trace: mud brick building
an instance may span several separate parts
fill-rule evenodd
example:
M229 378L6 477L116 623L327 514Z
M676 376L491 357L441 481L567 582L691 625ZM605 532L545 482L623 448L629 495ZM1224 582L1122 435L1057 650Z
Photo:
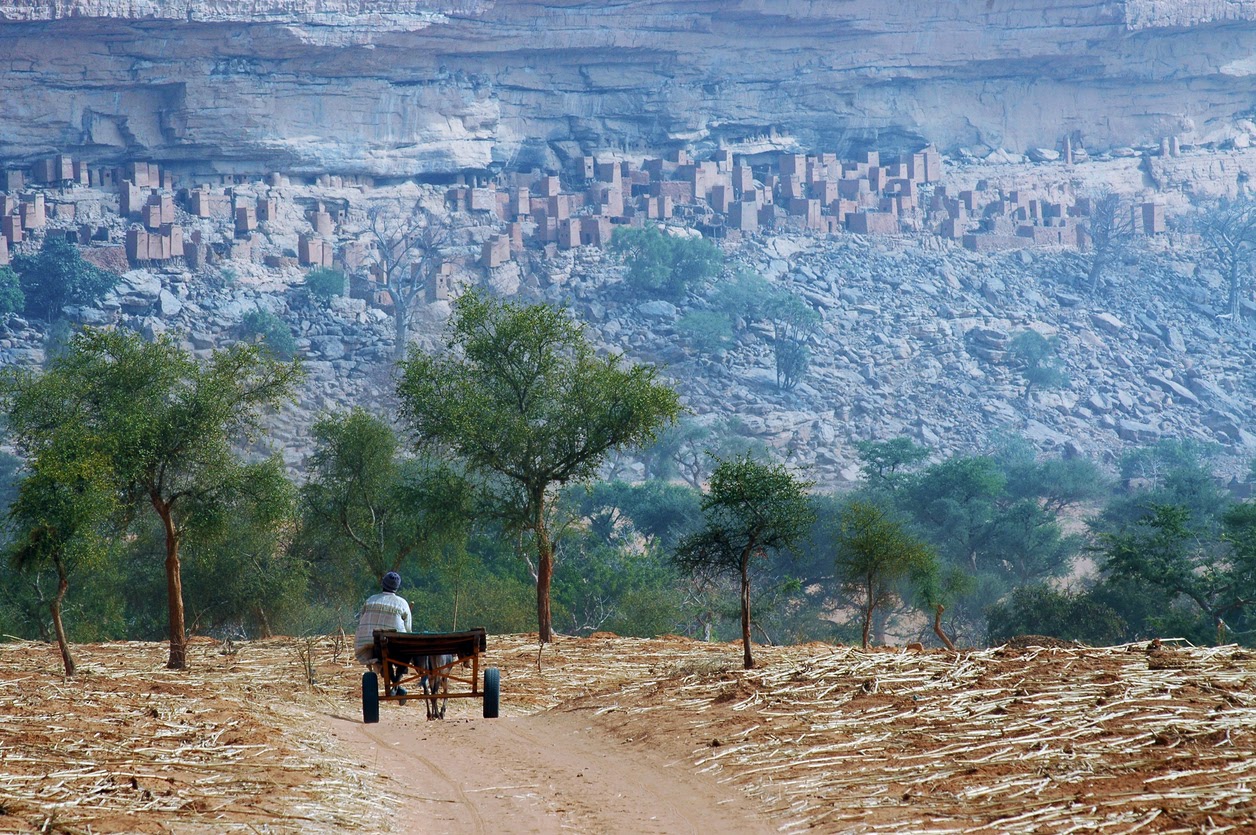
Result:
M330 268L334 262L334 245L328 240L304 233L298 236L297 263L301 266L321 268Z

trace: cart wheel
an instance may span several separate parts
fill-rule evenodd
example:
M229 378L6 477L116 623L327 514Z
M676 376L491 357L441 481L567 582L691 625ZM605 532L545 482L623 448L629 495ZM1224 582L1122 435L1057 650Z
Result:
M363 672L362 681L362 709L364 724L379 723L379 702L378 675L372 671Z
M499 714L500 688L500 674L498 668L486 668L484 672L483 718L498 718Z

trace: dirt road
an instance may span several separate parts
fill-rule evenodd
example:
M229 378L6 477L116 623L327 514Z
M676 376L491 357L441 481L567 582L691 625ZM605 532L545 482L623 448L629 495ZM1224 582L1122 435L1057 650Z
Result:
M395 831L421 833L660 833L767 833L775 830L755 812L750 801L705 775L692 773L683 759L673 758L656 748L618 737L589 710L542 713L485 720L464 709L445 721L425 721L422 705L384 706L380 724L366 725L349 713L326 716L327 727L364 767L388 778L393 794L405 803L394 824Z

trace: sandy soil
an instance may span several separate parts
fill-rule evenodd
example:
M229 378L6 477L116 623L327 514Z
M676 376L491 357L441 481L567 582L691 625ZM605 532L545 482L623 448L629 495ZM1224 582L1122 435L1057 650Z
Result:
M119 643L76 647L82 672L69 682L56 673L56 647L31 643L0 644L0 832L99 833L583 832L624 833L817 831L839 833L1256 833L1256 654L1238 647L1190 648L1171 643L1089 649L1034 639L1003 648L952 653L857 649L826 644L757 649L759 668L741 670L739 646L682 639L566 638L540 649L532 635L491 636L485 662L502 670L502 719L484 720L475 700L451 701L447 720L428 723L420 703L382 705L379 724L361 724L360 673L341 638L283 638L231 646L200 639L191 646L191 670L167 671L161 644Z
M631 739L617 738L602 727L591 711L554 712L496 719L456 718L427 723L421 709L385 706L380 725L363 725L358 717L337 714L327 717L327 727L368 768L394 781L393 793L404 802L392 818L395 830L407 833L633 833L667 835L687 833L764 833L773 831L743 794L691 771L686 758L668 758L664 751L634 745Z

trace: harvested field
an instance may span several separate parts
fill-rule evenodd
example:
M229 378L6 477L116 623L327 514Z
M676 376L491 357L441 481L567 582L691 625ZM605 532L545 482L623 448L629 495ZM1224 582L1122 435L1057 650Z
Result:
M959 653L858 650L824 644L758 650L761 669L741 671L739 646L674 639L629 639L610 636L560 640L538 652L534 636L491 636L487 663L503 669L503 716L520 718L546 710L578 713L623 744L670 762L679 760L754 799L781 831L870 832L1253 832L1256 824L1256 655L1236 647L1015 647ZM383 831L402 775L375 774L321 731L320 717L357 715L359 671L334 640L274 639L227 648L206 641L193 644L191 672L166 672L162 645L125 643L78 647L82 676L68 684L55 674L56 648L28 643L0 645L0 831L100 832L337 831ZM309 686L297 650L313 646L317 685ZM478 717L478 702L451 701L451 719ZM399 711L423 711L419 706L386 706L381 728Z

